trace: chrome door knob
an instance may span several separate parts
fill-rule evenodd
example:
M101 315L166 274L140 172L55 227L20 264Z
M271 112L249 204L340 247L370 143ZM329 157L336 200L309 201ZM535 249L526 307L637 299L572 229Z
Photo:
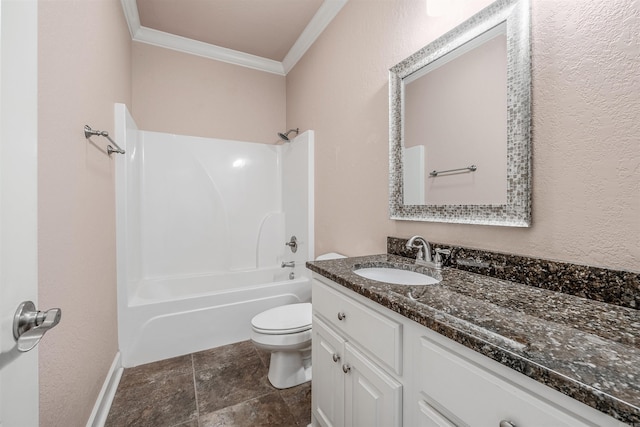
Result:
M60 322L61 316L61 309L57 308L51 309L45 312L36 310L34 303L31 301L26 301L20 304L14 316L13 329L13 333L14 337L17 342L17 349L21 352L29 351L35 347L46 332L54 327Z
M516 425L510 421L505 420L501 420L499 424L499 427L516 427Z
M342 367L343 372L346 374L350 372L351 368L348 364L343 364Z
M336 363L340 360L340 356L338 354L334 353L332 357L333 361Z
M340 321L344 320L346 318L346 314L342 312L338 312L337 316Z

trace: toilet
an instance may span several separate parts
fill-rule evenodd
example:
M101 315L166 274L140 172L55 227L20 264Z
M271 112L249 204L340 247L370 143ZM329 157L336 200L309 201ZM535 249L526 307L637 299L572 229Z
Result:
M251 321L251 340L259 348L271 351L270 365L268 375L269 382L276 388L281 389L293 387L311 380L312 303L297 303L277 307L267 310L253 317ZM330 253L319 256L315 260L322 260L344 258L346 256L336 253Z

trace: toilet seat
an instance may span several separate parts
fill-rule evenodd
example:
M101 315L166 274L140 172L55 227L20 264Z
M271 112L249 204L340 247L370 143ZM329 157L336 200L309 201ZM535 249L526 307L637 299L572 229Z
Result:
M298 304L291 304L273 308L265 311L253 317L251 321L252 328L255 332L263 334L272 335L293 334L311 330L312 312L312 308L310 303L300 303Z

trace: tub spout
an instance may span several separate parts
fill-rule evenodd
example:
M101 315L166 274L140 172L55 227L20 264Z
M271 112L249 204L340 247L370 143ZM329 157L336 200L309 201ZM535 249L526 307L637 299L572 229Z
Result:
M290 267L293 268L295 267L295 261L291 261L287 262L282 262L281 267L282 268Z

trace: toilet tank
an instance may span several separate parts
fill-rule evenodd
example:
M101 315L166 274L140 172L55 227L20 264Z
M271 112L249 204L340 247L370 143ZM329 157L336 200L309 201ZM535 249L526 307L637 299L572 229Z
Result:
M316 258L316 261L327 260L335 259L346 258L346 256L339 253L332 252L330 253L322 254Z

